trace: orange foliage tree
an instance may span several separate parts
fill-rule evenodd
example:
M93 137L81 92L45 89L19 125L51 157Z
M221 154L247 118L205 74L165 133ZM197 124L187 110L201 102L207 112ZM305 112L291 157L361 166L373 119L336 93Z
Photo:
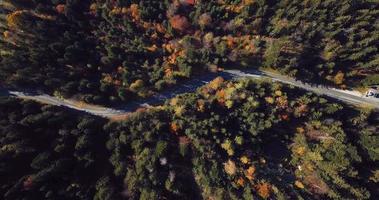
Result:
M262 198L267 199L270 195L270 185L267 183L261 183L257 185L257 189L258 193Z

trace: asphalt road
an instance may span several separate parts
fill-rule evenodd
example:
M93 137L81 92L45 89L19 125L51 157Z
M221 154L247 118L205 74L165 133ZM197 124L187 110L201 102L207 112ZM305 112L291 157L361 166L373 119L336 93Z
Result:
M109 108L82 104L82 105L70 100L63 100L56 97L44 94L35 94L13 91L1 91L3 95L15 96L19 98L33 100L46 104L58 106L62 106L89 113L93 115L110 118L124 115L134 111L139 108L161 103L179 94L196 91L194 90L214 79L215 77L220 76L226 79L237 79L245 77L256 78L265 78L291 85L319 94L331 97L350 104L359 105L367 105L379 109L379 99L368 98L351 94L346 91L314 85L310 85L285 76L283 76L268 72L264 72L253 70L248 70L244 71L238 70L224 70L223 72L206 74L187 81L149 98L131 102L125 104L116 108Z
M345 90L338 89L330 87L327 87L319 85L313 85L302 82L289 77L268 72L247 71L233 70L226 70L226 72L236 75L238 77L243 77L264 78L268 78L274 81L280 82L286 84L292 85L299 88L316 93L316 94L328 96L335 99L342 101L346 103L361 106L369 106L374 108L379 109L379 98L369 98L359 95L355 94L356 92Z

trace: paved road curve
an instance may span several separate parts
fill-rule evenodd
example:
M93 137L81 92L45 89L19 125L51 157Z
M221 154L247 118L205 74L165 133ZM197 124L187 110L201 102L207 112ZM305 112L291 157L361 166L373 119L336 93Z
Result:
M62 106L81 111L87 112L94 115L109 118L125 115L136 110L137 108L144 107L160 103L179 94L196 91L195 90L199 87L207 83L216 77L221 76L225 79L236 79L245 77L258 78L266 78L287 84L293 85L300 88L317 93L318 94L328 96L350 104L359 105L367 105L379 109L379 99L366 98L355 94L333 88L329 88L318 86L314 86L294 80L294 79L268 72L262 72L254 70L240 71L242 70L226 70L222 72L204 75L194 79L187 81L182 84L171 88L157 95L148 98L135 101L126 104L121 107L113 108L108 108L99 106L81 105L76 102L69 100L64 100L45 94L32 94L14 91L4 91L5 95L14 96L24 99L28 99L37 101L43 103L58 106Z
M368 98L358 94L358 92L355 92L346 90L342 90L334 88L326 87L318 85L312 85L281 75L276 74L268 72L257 72L234 70L226 70L226 72L236 75L238 77L268 78L274 81L281 82L285 84L289 84L309 91L316 93L316 94L328 96L344 102L350 104L356 105L360 105L364 106L364 105L379 109L379 99L375 98Z

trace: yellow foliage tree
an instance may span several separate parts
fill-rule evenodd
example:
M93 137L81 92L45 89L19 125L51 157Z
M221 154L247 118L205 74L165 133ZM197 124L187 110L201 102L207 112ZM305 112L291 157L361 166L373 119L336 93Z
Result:
M175 115L179 116L183 116L182 115L185 111L185 107L181 105L182 106L178 106L174 109Z
M296 180L294 184L295 186L301 189L304 189L304 187L303 183L297 180Z
M343 84L344 80L344 73L340 71L335 75L334 79L333 79L335 84L339 85Z
M256 0L243 0L243 4L246 5L250 5L256 2L254 1Z
M216 93L216 99L217 97L218 102L223 104L225 101L225 90L221 89L220 91L219 89Z
M275 93L276 96L282 96L282 91L278 90L276 90Z
M247 156L242 156L240 159L240 161L244 164L248 164L250 162L249 158L245 157Z
M21 17L23 13L24 15L25 11L19 10L17 11L15 11L11 13L6 16L6 19L8 27L13 28L17 27L21 22Z
M274 98L270 97L266 97L265 99L267 103L272 104L274 103Z
M222 148L228 152L226 153L230 156L234 155L234 152L233 147L231 141L228 139L226 139L221 145Z
M144 84L143 80L139 79L137 80L131 84L129 89L134 92L138 91L140 89L144 86Z
M216 90L221 87L222 83L224 83L224 79L222 77L218 77L216 78L210 82L208 84L209 87L215 90Z
M8 31L4 31L3 34L4 38L6 39L10 37L11 33Z
M231 160L228 160L228 161L224 163L224 168L225 172L229 175L234 175L236 172L236 167L235 163Z
M305 147L300 147L302 146L296 148L295 147L294 152L300 156L303 156L305 153Z
M233 107L234 102L232 100L228 100L225 102L225 106L229 109Z
M179 100L179 98L175 97L170 100L170 105L172 106L176 106L178 104Z
M296 130L298 133L303 134L305 131L303 127L297 127Z

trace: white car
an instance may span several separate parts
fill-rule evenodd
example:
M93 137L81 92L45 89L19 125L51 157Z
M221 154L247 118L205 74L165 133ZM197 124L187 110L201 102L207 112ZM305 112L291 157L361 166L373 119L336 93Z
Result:
M372 98L379 98L379 93L378 86L372 86L366 93L365 97Z

